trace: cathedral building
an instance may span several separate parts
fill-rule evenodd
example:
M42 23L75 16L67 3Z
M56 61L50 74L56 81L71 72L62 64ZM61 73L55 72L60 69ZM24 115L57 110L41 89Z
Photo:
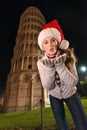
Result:
M37 60L43 56L42 52L41 51L38 46L37 39L38 34L42 27L44 26L46 22L44 17L40 10L35 7L28 7L23 13L20 17L19 26L18 25L17 35L15 39L15 43L13 56L11 60L11 68L7 79L6 88L3 106L4 110L4 112L11 112L27 110L36 109L40 108L40 102L42 99L43 103L43 107L45 107L49 106L49 100L48 91L42 88L38 72L37 65Z

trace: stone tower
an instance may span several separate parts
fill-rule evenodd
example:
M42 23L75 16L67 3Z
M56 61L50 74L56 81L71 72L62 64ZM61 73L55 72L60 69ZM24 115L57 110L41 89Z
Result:
M3 106L4 110L4 112L10 112L28 110L35 109L40 107L40 99L44 98L43 99L45 103L44 102L44 107L45 107L50 104L49 103L48 95L48 91L44 90L43 90L38 74L37 65L37 61L42 55L42 53L39 48L37 42L37 36L40 30L44 25L45 23L45 19L40 10L35 7L28 7L21 16L20 18L19 27L18 27L16 39L15 38L16 43L14 47L14 54L12 59L11 60L11 69L8 75L5 94Z

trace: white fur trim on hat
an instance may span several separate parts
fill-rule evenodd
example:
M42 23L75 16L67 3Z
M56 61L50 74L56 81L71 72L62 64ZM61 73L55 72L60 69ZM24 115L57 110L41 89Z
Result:
M61 42L61 38L60 33L56 28L45 28L47 29L43 29L39 34L38 39L38 44L41 50L43 50L42 47L42 43L44 39L48 37L52 37L57 38L55 39L59 42Z

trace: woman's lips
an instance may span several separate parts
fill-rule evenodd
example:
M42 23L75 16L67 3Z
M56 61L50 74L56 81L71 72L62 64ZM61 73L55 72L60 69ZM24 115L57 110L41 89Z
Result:
M50 48L49 51L54 51L54 48Z
M50 47L49 52L56 52L56 49L55 48L51 48Z

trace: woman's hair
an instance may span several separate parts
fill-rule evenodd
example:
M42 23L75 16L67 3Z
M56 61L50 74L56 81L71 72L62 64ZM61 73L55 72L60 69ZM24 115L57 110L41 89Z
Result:
M77 59L74 52L74 48L69 48L65 50L61 50L60 48L60 52L61 54L66 53L66 59L65 63L69 70L70 68L70 66L74 65L77 61Z

